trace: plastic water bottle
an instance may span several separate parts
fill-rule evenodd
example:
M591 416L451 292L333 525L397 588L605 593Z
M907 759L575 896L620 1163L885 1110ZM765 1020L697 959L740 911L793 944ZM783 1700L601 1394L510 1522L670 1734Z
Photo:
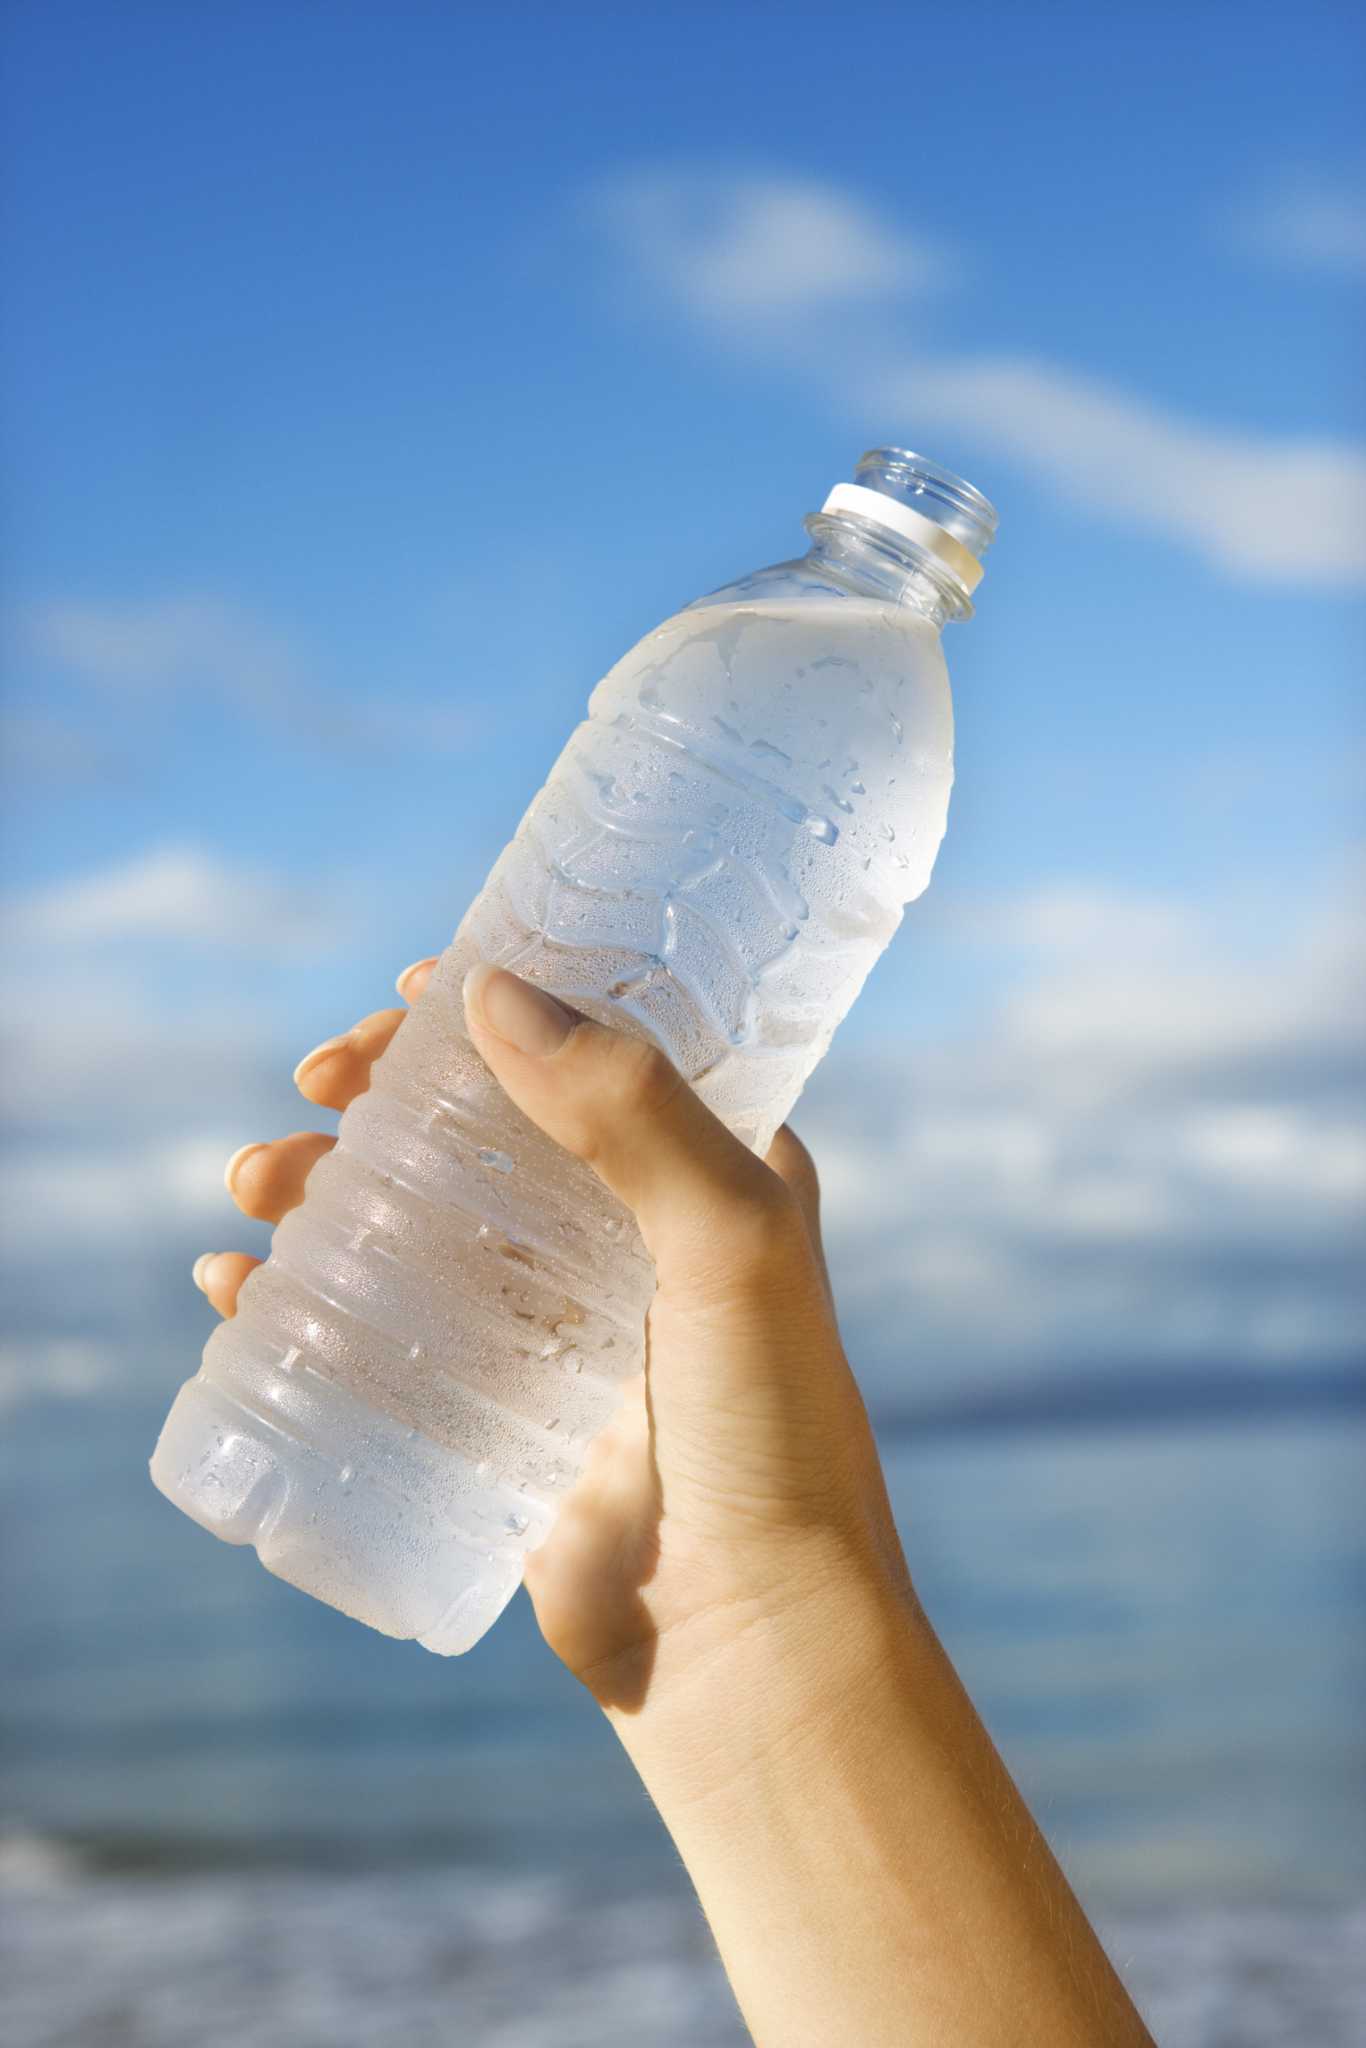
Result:
M878 449L807 520L810 552L692 603L642 640L610 671L446 953L288 1217L171 1409L150 1465L156 1486L217 1537L254 1546L270 1571L378 1629L448 1655L469 1649L506 1605L627 1378L640 1370L653 1273L631 1217L589 1170L542 1135L509 1102L473 1050L463 1025L462 980L478 958L509 967L597 1018L656 1040L718 1115L751 1146L765 1150L912 900L925 889L945 827L952 772L952 712L940 627L967 616L997 515L975 489L916 454Z

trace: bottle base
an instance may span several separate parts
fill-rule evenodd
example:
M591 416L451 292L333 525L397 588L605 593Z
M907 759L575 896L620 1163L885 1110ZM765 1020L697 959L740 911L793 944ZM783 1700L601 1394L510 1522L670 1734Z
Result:
M183 1385L165 1422L149 1466L153 1482L173 1504L222 1541L253 1546L267 1571L388 1636L415 1640L438 1655L458 1655L474 1645L503 1611L522 1580L524 1549L480 1549L423 1501L409 1496L359 1467L340 1463L288 1433L202 1375Z

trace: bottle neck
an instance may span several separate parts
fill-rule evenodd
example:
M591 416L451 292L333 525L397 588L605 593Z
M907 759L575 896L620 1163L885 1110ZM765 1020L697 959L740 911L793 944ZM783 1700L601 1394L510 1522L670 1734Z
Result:
M812 543L807 559L815 571L865 595L918 612L939 630L951 619L971 617L971 606L930 556L912 542L845 512L815 513L804 522Z
M940 629L949 619L964 620L973 616L972 595L981 576L981 558L997 533L996 509L973 485L921 454L887 445L867 451L857 464L853 483L836 485L820 511L805 522L813 541L812 566L846 584L921 613Z

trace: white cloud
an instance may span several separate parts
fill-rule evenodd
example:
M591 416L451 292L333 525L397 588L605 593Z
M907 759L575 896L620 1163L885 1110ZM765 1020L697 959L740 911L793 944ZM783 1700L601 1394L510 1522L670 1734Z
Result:
M593 213L636 270L693 313L721 323L738 325L929 289L943 283L951 267L945 255L926 241L891 227L863 202L826 183L807 178L750 175L734 178L644 169L599 187L593 198Z
M910 362L873 379L872 396L905 415L935 421L1017 461L1069 501L1185 542L1232 575L1299 585L1329 586L1366 581L1366 449L1332 438L1311 440L1214 429L1146 400L1042 361L1003 359Z
M40 1146L11 1151L4 1164L7 1255L48 1255L59 1247L65 1259L119 1252L198 1228L222 1230L231 1215L222 1172L238 1141L201 1131L160 1144L134 1140L56 1151ZM88 1311L97 1305L87 1301L80 1305Z
M1358 1247L1366 1233L1366 958L1354 915L1269 935L1259 963L1221 945L1222 905L1196 924L1174 909L1167 930L1151 902L1145 938L1136 945L1119 896L1107 917L1078 917L1071 941L1047 909L1056 892L979 907L965 922L992 945L1007 924L1046 935L1024 977L976 1036L842 1060L838 1042L795 1118L821 1166L833 1269L856 1359L875 1398L900 1403L1049 1378L1185 1367L1335 1368L1360 1360L1366 1335L1366 1282Z
M1155 945L1169 949L1194 943L1200 926L1191 905L1152 892L1120 891L1078 879L1042 883L1009 899L951 899L945 903L932 894L917 917L933 917L938 927L973 943L1008 949L1078 954L1113 949L1119 933L1126 953L1145 951Z
M1259 1184L1283 1195L1360 1205L1366 1217L1366 1129L1341 1129L1319 1121L1311 1132L1301 1117L1283 1107L1252 1103L1193 1115L1186 1131L1187 1153L1205 1175L1250 1190Z
M1366 448L1340 437L1304 438L1208 424L1056 361L1012 356L967 357L927 348L923 333L907 331L902 342L885 340L896 303L951 274L944 258L876 215L856 193L829 183L638 171L596 195L593 212L637 277L723 340L761 346L772 363L818 384L833 404L918 424L913 440L935 425L990 457L1007 458L1074 505L1133 528L1152 529L1196 550L1225 574L1306 588L1366 582ZM1301 208L1302 241L1343 257L1356 244L1345 216L1322 202L1315 213ZM855 307L892 309L882 321L840 333L842 376L832 381L828 347L814 317Z
M119 605L56 603L36 608L29 619L30 642L36 651L93 682L126 693L204 690L251 709L270 708L299 689L304 681L302 660L284 638L234 606L208 595L187 595Z
M316 951L336 941L336 918L333 910L306 891L264 875L235 870L202 851L186 846L149 851L123 863L11 899L0 915L0 925L10 941L108 946L132 938L162 939L202 947L289 954Z
M79 1399L109 1391L118 1381L118 1365L113 1353L104 1346L79 1338L39 1338L26 1343L14 1342L0 1343L0 1413L36 1395Z
M1233 218L1233 234L1238 243L1256 257L1279 268L1301 272L1351 276L1366 275L1366 193L1309 176L1291 176L1269 186Z
M382 693L351 694L326 677L289 636L240 605L203 593L171 595L140 603L84 604L66 600L34 607L20 622L19 640L27 653L72 675L118 702L121 712L138 705L162 717L167 700L209 703L266 728L274 738L291 731L314 745L390 749L417 745L442 752L464 749L474 728L470 712L405 696L387 679Z

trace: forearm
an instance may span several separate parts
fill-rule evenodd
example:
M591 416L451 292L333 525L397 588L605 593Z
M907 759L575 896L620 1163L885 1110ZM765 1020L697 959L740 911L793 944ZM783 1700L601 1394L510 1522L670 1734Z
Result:
M612 1716L688 1867L758 2048L801 2048L848 2040L866 2048L1002 2048L1036 2042L1052 2048L1135 2048L1149 2039L926 1621L902 1596L850 1581L747 1624L732 1643L721 1632L676 1672L660 1671L640 1712Z

